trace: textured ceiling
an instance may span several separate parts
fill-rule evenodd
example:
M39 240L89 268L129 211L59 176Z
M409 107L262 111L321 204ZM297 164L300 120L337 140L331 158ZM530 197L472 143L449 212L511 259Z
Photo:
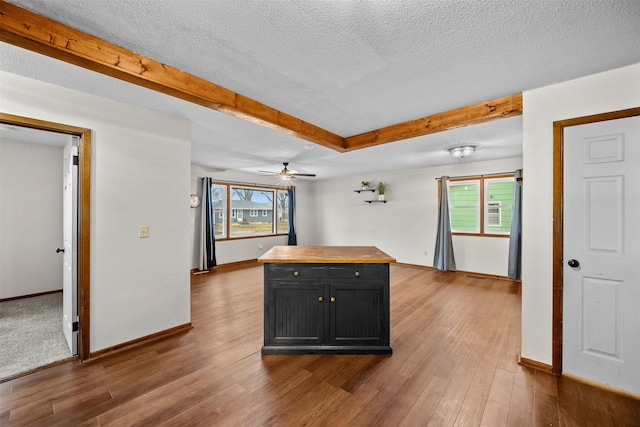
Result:
M481 1L405 0L358 1L118 0L11 0L15 4L210 81L340 135L349 136L385 126L618 67L640 62L640 2L636 0ZM294 169L318 173L319 178L381 170L413 168L452 162L442 149L464 141L481 145L475 160L521 156L521 118L513 118L342 154L267 128L143 89L4 44L0 45L0 69L183 117L193 121L193 162L213 167L250 171L278 167L282 161L291 161Z

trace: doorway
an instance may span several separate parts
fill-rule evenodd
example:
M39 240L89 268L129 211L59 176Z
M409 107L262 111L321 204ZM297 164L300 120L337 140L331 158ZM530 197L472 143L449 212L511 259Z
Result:
M77 254L77 267L74 272L77 276L77 325L71 325L77 329L77 355L80 360L87 360L90 354L89 331L90 325L89 321L90 263L90 171L91 133L89 129L8 114L0 113L0 124L10 125L65 134L77 138L77 191L73 192L77 194L77 236L76 240Z
M553 259L553 352L552 371L556 374L566 373L565 364L570 374L629 391L625 384L605 377L605 364L616 365L622 339L627 347L627 356L638 353L637 345L622 336L631 331L622 327L624 301L618 301L630 288L632 293L638 293L638 279L626 280L614 269L608 274L606 268L620 262L632 248L637 248L637 240L625 248L619 245L624 241L624 226L632 222L628 209L637 212L637 200L623 212L624 197L637 189L633 182L624 183L626 171L618 171L626 161L632 163L631 170L638 168L639 161L631 157L636 155L640 141L625 140L621 126L629 124L628 120L640 115L640 107L620 111L554 122L554 236ZM619 127L617 131L602 128L609 125ZM584 369L575 365L589 360ZM598 263L602 263L603 268L592 269ZM579 176L583 176L577 184L572 182ZM634 149L625 151L624 144ZM629 362L637 357L632 355Z

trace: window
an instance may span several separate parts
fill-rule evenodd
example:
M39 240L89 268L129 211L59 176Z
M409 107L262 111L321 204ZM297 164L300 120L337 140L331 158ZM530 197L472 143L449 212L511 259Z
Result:
M514 186L514 177L506 178L484 179L485 192L485 217L484 232L491 234L509 234L511 226L512 205Z
M513 176L501 176L494 178L475 177L458 180L454 179L449 182L449 204L452 233L486 235L510 235L511 217L514 180Z
M450 182L449 189L449 202L450 216L452 232L466 232L477 233L479 228L479 210L480 200L479 181L458 181L456 182Z
M287 190L277 190L277 209L278 213L277 230L278 233L288 233L289 227L289 222L288 218L289 214L289 201L288 194Z
M226 237L226 228L224 225L224 213L226 206L226 197L227 191L225 186L217 184L212 184L211 191L211 200L213 201L214 213L214 231L216 240L217 239Z
M288 211L289 203L287 189L256 185L243 185L221 182L217 182L212 185L211 196L214 204L215 232L216 239L226 239L260 237L288 233L289 224L288 219Z

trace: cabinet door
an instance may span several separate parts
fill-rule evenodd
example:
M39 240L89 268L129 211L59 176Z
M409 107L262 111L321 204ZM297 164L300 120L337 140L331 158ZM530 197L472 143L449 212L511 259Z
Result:
M265 334L266 345L289 345L320 344L324 342L323 324L324 320L323 311L324 303L323 284L321 280L280 281L272 280L269 287L268 302L265 306L267 320Z
M387 287L380 283L363 283L359 281L349 282L337 282L333 281L330 285L330 345L389 345L389 325L388 312L385 308L388 298Z

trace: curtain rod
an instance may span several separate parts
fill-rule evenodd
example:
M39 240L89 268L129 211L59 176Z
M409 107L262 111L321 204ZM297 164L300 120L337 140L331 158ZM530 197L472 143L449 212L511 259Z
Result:
M486 177L505 175L515 175L515 171L509 171L507 172L496 173L488 174L476 174L472 175L456 176L450 176L449 179L469 178ZM440 177L436 177L435 180L439 180L442 178Z

